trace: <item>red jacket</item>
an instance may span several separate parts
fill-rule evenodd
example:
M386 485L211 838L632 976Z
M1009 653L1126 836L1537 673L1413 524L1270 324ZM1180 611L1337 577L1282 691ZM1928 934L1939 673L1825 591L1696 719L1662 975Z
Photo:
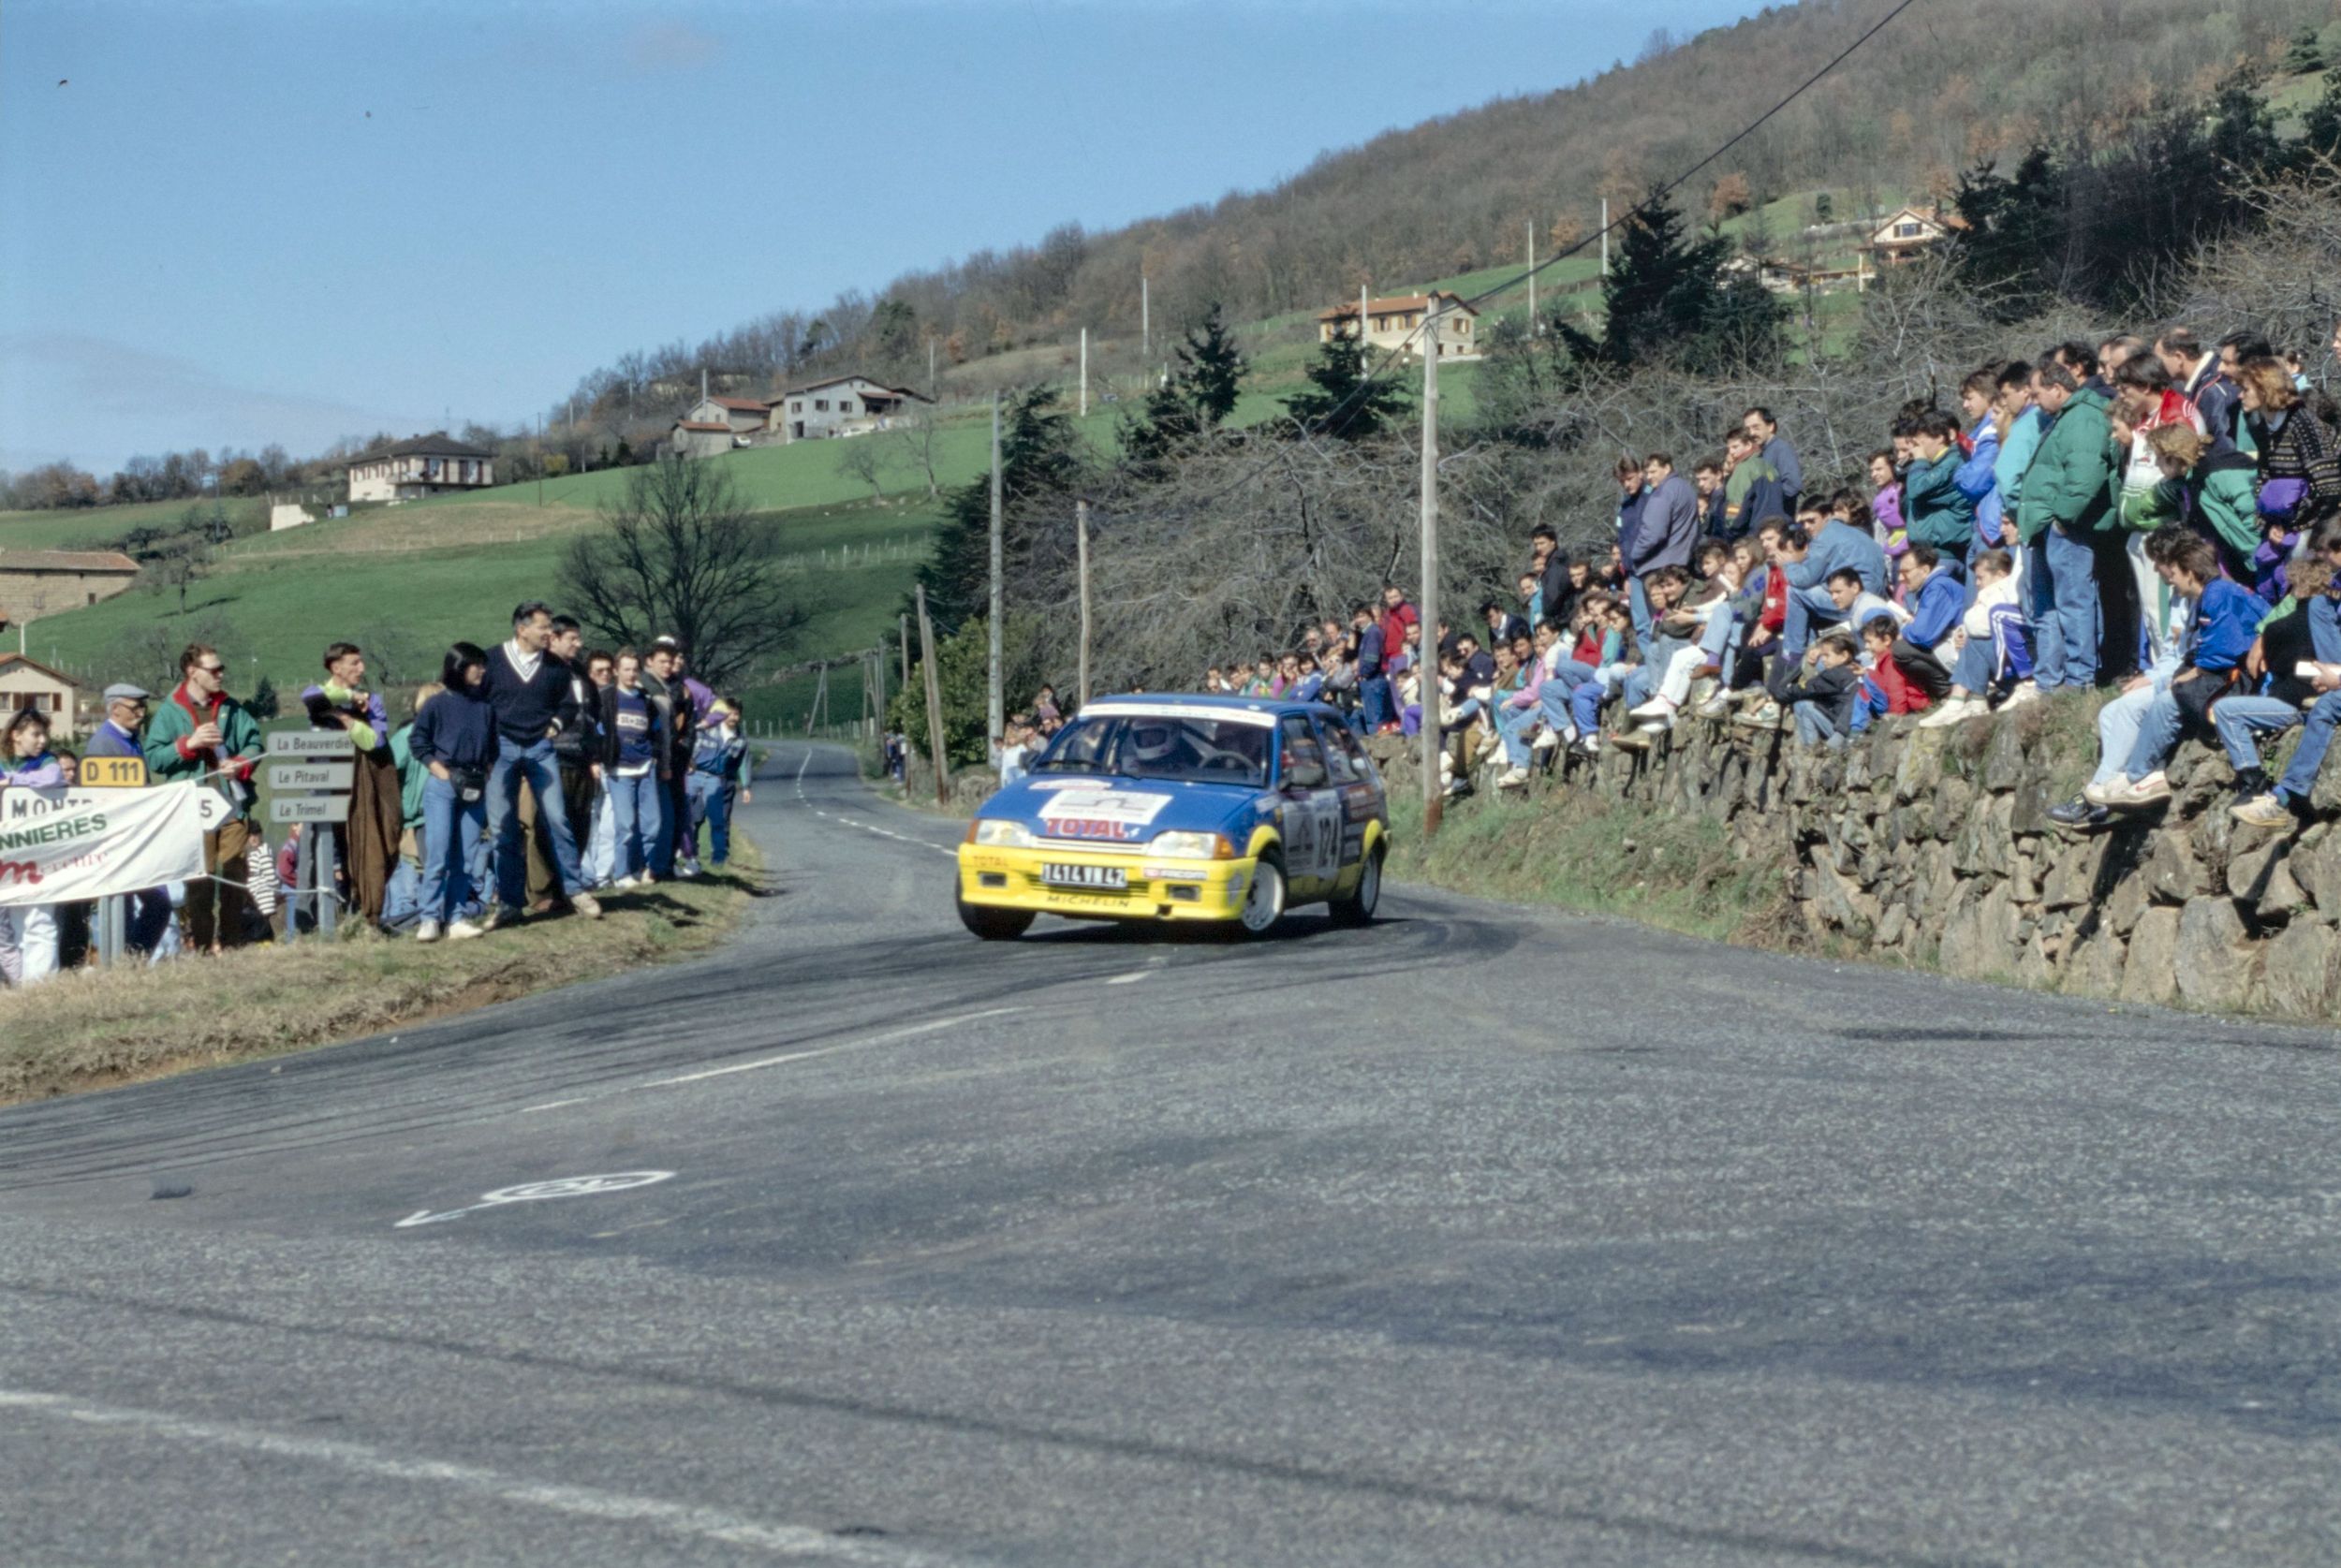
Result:
M1930 707L1930 699L1922 689L1908 681L1890 655L1880 657L1869 676L1886 696L1889 714L1905 714L1922 711Z
M1776 634L1784 631L1789 583L1786 570L1775 563L1767 568L1765 593L1759 624Z
M1385 608L1380 617L1387 650L1403 650L1405 646L1405 635L1406 626L1420 624L1420 611L1411 602L1402 601L1398 606Z

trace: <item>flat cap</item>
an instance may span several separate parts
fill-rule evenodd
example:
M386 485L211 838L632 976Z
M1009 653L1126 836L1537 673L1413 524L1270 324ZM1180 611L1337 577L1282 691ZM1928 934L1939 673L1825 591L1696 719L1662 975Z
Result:
M129 682L117 682L105 688L102 695L105 701L110 704L115 701L124 700L151 701L151 693Z

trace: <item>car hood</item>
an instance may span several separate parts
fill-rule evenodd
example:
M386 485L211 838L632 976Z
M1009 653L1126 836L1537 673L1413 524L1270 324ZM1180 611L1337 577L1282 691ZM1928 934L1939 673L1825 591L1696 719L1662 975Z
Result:
M981 818L1017 821L1042 837L1108 843L1142 843L1162 831L1228 832L1241 844L1248 835L1252 822L1276 802L1274 792L1250 784L1138 780L1115 777L1054 773L1024 779L992 795L977 812Z

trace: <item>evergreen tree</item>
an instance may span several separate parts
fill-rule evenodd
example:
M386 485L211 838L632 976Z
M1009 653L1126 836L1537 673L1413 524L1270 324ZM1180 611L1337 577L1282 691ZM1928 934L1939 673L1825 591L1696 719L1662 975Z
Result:
M1067 514L1083 470L1075 430L1051 388L1036 387L1009 396L1003 406L1002 456L1005 549L1018 547L1019 515L1053 501L1063 501ZM990 475L987 471L948 493L944 521L933 554L918 574L941 636L971 617L981 619L989 612Z
M1366 351L1358 338L1336 335L1321 345L1318 357L1304 370L1311 386L1285 398L1284 407L1303 432L1352 442L1366 440L1394 423L1409 403L1405 390L1391 377L1370 379Z
M2010 320L2022 316L2054 293L2058 280L2051 270L2065 254L2066 172L2045 147L2035 145L2021 160L2013 175L2003 175L1988 161L1961 175L1953 204L1965 227L1955 230L1950 244L1953 265L1964 282L2003 300L2003 312Z
M2325 73L2323 93L2304 113L2303 133L2298 148L2304 161L2316 157L2341 157L2341 65Z
M1605 358L1621 366L1664 356L1670 349L1701 336L1716 316L1722 295L1721 265L1731 255L1731 242L1720 235L1688 238L1684 218L1656 188L1622 226L1619 256L1602 289L1608 318L1601 348Z
M2281 70L2290 74L2303 74L2325 69L2328 64L2320 40L2319 29L2313 25L2305 25L2292 39L2281 63Z
M1126 463L1138 475L1157 474L1168 456L1215 432L1233 410L1247 366L1222 319L1221 307L1215 301L1200 327L1188 329L1176 351L1175 363L1167 379L1149 393L1140 417L1124 422L1120 434Z
M279 695L269 676L261 675L249 696L243 705L255 720L265 721L278 717L281 703Z

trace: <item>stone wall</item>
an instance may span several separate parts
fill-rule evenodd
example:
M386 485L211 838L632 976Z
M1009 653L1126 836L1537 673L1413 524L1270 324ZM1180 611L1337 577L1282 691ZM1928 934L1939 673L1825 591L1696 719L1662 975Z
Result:
M2047 807L2074 792L2096 760L2089 707L2061 698L1939 730L1917 730L1914 720L1891 720L1842 753L1804 750L1789 736L1688 720L1644 755L1606 750L1598 759L1569 758L1521 794L1483 787L1455 811L1538 811L1553 791L1591 789L1613 800L1667 812L1697 813L1724 826L1736 856L1781 857L1804 927L1884 958L2080 995L2330 1020L2341 1008L2341 773L2329 767L2318 793L2319 820L2296 836L2241 828L2229 815L2233 772L2216 747L2189 740L2168 766L2174 799L2089 837L2062 833L2046 819ZM1394 793L1418 786L1409 751L1379 737L1372 744ZM2291 744L2289 737L2267 756L2273 772Z

